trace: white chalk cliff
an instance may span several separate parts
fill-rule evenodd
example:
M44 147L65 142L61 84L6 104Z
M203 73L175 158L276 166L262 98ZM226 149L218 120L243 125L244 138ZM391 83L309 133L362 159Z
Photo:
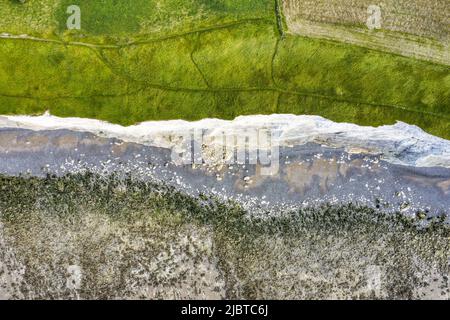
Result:
M180 120L162 121L150 121L127 127L98 120L77 118L62 118L50 115L48 112L41 116L0 116L0 128L19 128L35 130L55 130L64 129L76 131L89 132L100 136L159 147L172 148L180 147L180 141L173 136L182 135L191 130L204 130L203 139L209 139L213 142L215 136L224 135L239 135L245 130L268 130L275 133L276 141L271 141L283 146L301 145L310 142L318 143L330 147L342 148L351 153L361 153L380 154L384 160L392 163L420 167L433 167L437 166L450 168L450 141L428 134L418 127L401 122L395 124L377 127L363 126L346 123L337 123L318 116L281 114L265 115L241 116L231 121L215 119L205 119L194 122Z

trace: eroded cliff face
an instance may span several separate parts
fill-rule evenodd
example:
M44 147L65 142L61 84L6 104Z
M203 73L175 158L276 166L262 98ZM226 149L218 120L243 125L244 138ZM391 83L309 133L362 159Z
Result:
M181 120L159 121L150 121L128 126L124 126L94 119L80 118L66 118L54 116L48 112L39 116L0 116L0 128L23 129L42 131L69 130L75 132L87 132L103 138L115 138L125 142L135 143L143 145L185 151L186 146L183 139L188 135L205 149L202 156L208 156L208 150L226 143L224 137L235 137L261 133L265 129L270 135L269 145L254 141L238 140L232 143L237 151L244 148L255 149L266 149L275 143L280 147L289 147L303 145L307 143L316 143L327 147L342 148L349 153L380 155L382 159L391 163L419 167L432 167L436 166L450 168L450 141L426 133L419 127L398 121L393 125L386 125L377 127L356 125L351 123L335 122L319 116L283 114L240 116L233 120L207 119L192 122ZM57 147L70 148L76 145L76 138L67 136L58 141L52 141ZM45 134L34 136L35 141L29 141L27 145L47 146ZM8 138L4 132L2 143L3 149L17 147L8 143ZM21 147L20 140L15 141Z
M374 5L371 0L310 1L306 0L156 0L111 2L62 0L0 1L0 115L0 146L0 299L222 299L357 299L368 298L419 299L424 298L449 299L450 230L450 141L450 102L448 0L388 0ZM295 116L287 113L325 116ZM194 122L164 119L204 120Z
M450 237L448 223L450 169L443 166L424 166L431 156L445 164L448 141L428 136L416 128L402 124L391 127L361 129L357 126L336 124L314 117L292 122L280 116L277 121L255 117L252 126L279 130L276 170L268 173L262 163L231 163L225 151L222 159L191 164L173 163L174 155L184 151L180 138L184 126L206 129L202 149L206 158L221 140L214 138L224 131L231 135L244 125L242 118L234 124L217 120L194 123L177 122L175 127L170 123L148 123L136 128L111 127L106 124L89 126L81 120L76 127L48 121L40 122L50 127L30 126L36 118L16 119L0 131L0 297L6 299L29 298L111 299L115 298L172 299L235 298L268 299L430 298L449 299Z
M420 128L402 123L390 126L365 127L344 123L338 123L316 116L281 115L240 117L232 121L205 119L198 122L177 121L149 122L127 127L90 119L60 118L47 114L39 117L19 116L0 117L0 173L8 175L30 174L34 176L44 176L48 173L60 175L87 171L104 175L132 173L138 179L166 183L193 197L203 194L237 202L255 215L269 211L330 203L341 204L354 203L394 213L400 211L405 215L448 216L450 184L450 141L424 133Z

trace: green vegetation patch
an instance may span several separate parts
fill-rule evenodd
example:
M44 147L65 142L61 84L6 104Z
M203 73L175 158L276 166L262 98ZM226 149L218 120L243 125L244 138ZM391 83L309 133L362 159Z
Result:
M447 67L426 62L418 61L399 56L333 42L294 37L287 37L280 45L275 62L276 77L279 86L293 90L329 96L335 96L343 100L356 101L377 105L408 106L413 110L449 115L450 87L450 75Z
M66 22L69 15L66 11L69 6L76 5L80 7L82 20L82 31L94 35L115 35L119 36L125 34L135 33L140 31L141 25L146 18L156 13L158 9L156 7L157 1L139 0L130 1L110 0L98 0L94 1L86 0L61 0L58 11L56 11L56 17L59 23L58 28L59 33L64 33L67 29Z
M114 37L122 35L134 36L137 32L141 34L181 31L187 31L193 28L207 27L213 24L223 23L246 19L256 19L260 18L273 19L272 13L271 0L152 0L134 0L130 1L110 0L100 0L96 1L84 0L61 0L55 16L59 23L59 32L64 33L66 29L66 8L71 5L79 5L83 15L83 23L81 32L91 35L106 35Z
M68 1L55 1L46 8L54 15L55 26L45 22L47 29L29 27L34 38L0 39L0 113L5 114L37 114L49 110L57 116L93 117L125 125L148 120L179 119L197 120L206 117L216 117L230 119L243 114L267 114L274 113L317 114L335 120L367 125L391 124L398 120L417 125L431 133L446 138L450 138L450 77L448 66L430 63L341 43L293 36L283 33L282 17L277 19L275 1L139 1L79 1L82 11L82 30L64 31L64 23L68 16L64 9ZM34 0L22 5L8 1L0 5L17 19L16 26L8 19L0 23L0 31L19 34L26 21L38 8L39 0Z

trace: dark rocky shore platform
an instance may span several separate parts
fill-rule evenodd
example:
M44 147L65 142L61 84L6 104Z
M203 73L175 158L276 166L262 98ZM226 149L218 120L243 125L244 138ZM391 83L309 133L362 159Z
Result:
M441 167L424 168L393 164L382 160L380 156L361 153L350 154L341 148L331 148L312 143L290 147L280 148L279 166L273 175L263 175L259 164L181 165L173 164L171 150L121 141L113 138L102 138L89 133L76 132L67 130L35 131L20 129L1 129L0 134L0 174L16 176L20 175L43 176L50 174L60 175L87 171L104 175L115 174L129 174L138 179L159 181L173 186L178 190L193 196L201 194L234 200L248 209L258 212L288 209L303 206L321 205L326 203L337 204L350 203L372 207L388 212L401 212L407 215L424 215L431 217L450 214L450 169Z
M171 150L68 130L37 131L5 128L0 130L0 299L107 299L122 298L156 299L243 299L402 299L449 299L450 233L448 226L450 202L450 169L442 167L423 168L394 164L383 160L379 154L347 153L343 148L332 148L313 143L280 148L279 169L271 176L262 175L261 165L177 165L173 163Z

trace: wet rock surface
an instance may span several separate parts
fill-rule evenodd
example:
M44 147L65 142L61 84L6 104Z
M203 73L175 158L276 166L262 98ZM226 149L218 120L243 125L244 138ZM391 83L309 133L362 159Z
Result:
M247 298L252 299L389 298L398 299L449 298L450 237L448 223L450 169L442 167L420 168L389 163L376 154L350 153L342 148L333 148L310 142L300 145L280 148L279 168L273 176L261 175L261 165L218 164L178 165L172 163L172 150L87 133L64 130L40 131L5 128L0 131L0 299L32 298L57 299L135 298L198 299Z
M336 204L354 203L390 212L401 212L406 215L424 214L428 217L447 215L450 204L450 169L439 167L426 168L398 165L384 161L380 155L361 153L349 153L342 148L332 148L310 143L280 149L277 170L270 175L262 174L263 165L257 164L230 164L224 163L179 165L174 163L172 150L127 142L112 138L103 138L92 134L65 130L35 131L20 129L1 129L0 134L0 173L14 176L28 174L33 176L58 175L87 171L104 175L115 174L119 175L130 174L137 179L162 182L174 186L179 190L193 196L204 194L226 200L232 199L246 208L258 213L331 203Z

